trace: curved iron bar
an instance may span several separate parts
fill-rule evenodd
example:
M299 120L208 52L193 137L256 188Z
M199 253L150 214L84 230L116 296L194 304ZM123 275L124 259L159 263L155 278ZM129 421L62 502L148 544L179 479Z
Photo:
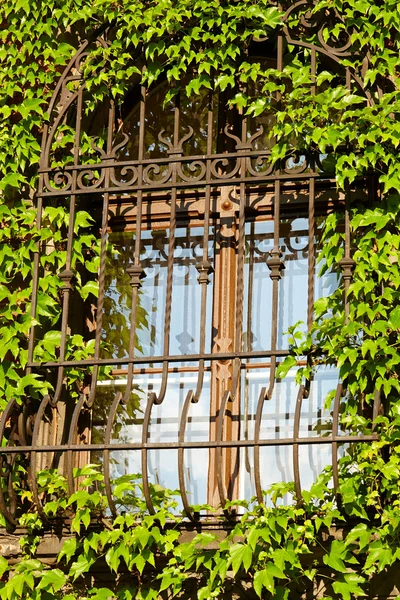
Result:
M190 183L201 182L206 174L207 169L206 165L204 161L194 160L190 162L180 163L182 162L177 163L177 173L180 179L185 182ZM184 167L193 173L193 175L185 174L183 167Z
M327 26L326 22L318 31L318 39L322 47L328 51L340 56L348 56L352 53L347 51L351 46L351 35L347 34L348 38L347 42L339 48L330 45L325 42L324 38L323 33Z
M166 133L166 129L164 127L158 134L158 140L167 147L170 152L173 148L173 145L168 138L164 137L164 133Z
M117 157L117 152L123 148L128 144L129 140L129 136L124 132L122 132L123 134L123 140L118 144L112 148L112 150L109 155L112 159ZM104 154L104 158L108 158L108 156Z
M301 490L299 459L299 445L296 440L299 438L300 424L302 404L303 398L308 396L310 382L307 379L306 383L300 386L296 401L293 432L293 467L295 491L296 498L298 503L301 504L303 500Z
M178 471L179 487L183 505L186 516L193 522L198 521L190 506L186 490L184 473L185 469L184 456L184 449L181 445L178 449ZM182 410L179 428L178 439L179 443L184 443L185 439L186 426L188 417L189 408L192 403L197 403L198 399L191 389L187 394Z
M103 470L105 489L109 507L112 514L115 518L117 516L117 512L112 493L110 478L110 449L104 449L103 454ZM111 436L115 417L122 398L122 393L117 391L107 420L107 425L105 435L105 444L110 444Z
M231 125L227 124L224 128L224 132L226 136L230 138L236 142L236 147L240 146L242 143L242 139L229 131Z
M174 141L172 144L167 138L163 136L166 131L164 128L159 132L158 137L159 141L163 144L167 146L169 154L177 154L182 152L183 148L183 144L192 137L194 132L193 128L190 126L188 126L189 132L180 139L174 134Z
M317 33L318 39L325 49L330 53L334 55L340 55L343 57L350 55L350 53L346 51L351 43L351 39L342 47L337 48L333 46L329 46L323 39L322 34L323 29L326 27L326 22L322 22L321 19L316 18L315 24L309 23L308 24L306 20L302 14L301 20L303 27L310 28L318 29ZM287 23L290 15L297 9L302 5L306 7L309 6L310 8L314 5L308 1L310 0L301 0L294 3L286 12L282 20L285 23ZM286 24L285 29L289 32L288 27ZM335 10L336 15L335 15L338 19L338 14ZM291 42L296 41L290 38ZM317 51L319 49L317 45L316 47Z
M238 172L240 168L241 162L237 156L230 158L219 157L211 161L210 167L211 173L217 180L229 180L233 178ZM227 167L231 162L235 162L233 168L227 173L222 172L222 167ZM219 168L218 165L222 165Z
M250 146L252 146L254 141L260 137L264 132L264 128L263 125L260 125L260 128L248 139L246 143Z
M373 409L373 414L372 418L373 422L372 426L372 430L374 430L376 425L375 426L375 421L379 414L380 409L381 405L381 392L378 388L377 390L376 388L374 396Z
M218 489L221 507L227 519L232 519L232 513L231 509L226 509L225 506L228 499L223 480L224 475L223 462L222 458L223 456L223 450L221 446L217 446L216 451L216 460L217 482ZM223 395L219 410L217 422L216 440L217 444L223 441L223 429L226 406L229 401L233 401L232 393L227 389Z
M127 179L123 181L118 180L117 178L116 169L119 167L112 167L110 170L110 181L116 188L124 186L134 186L134 184L138 182L138 168L134 166L127 166L123 167L120 167L120 176L123 177L131 173L130 179Z
M38 489L37 480L37 454L35 450L37 446L37 440L42 423L42 419L48 406L51 406L51 397L47 394L43 398L39 406L38 412L35 417L35 422L32 437L32 448L30 464L30 478L29 476L30 486L35 504L39 515L46 523L48 520L43 508Z
M247 164L247 171L254 177L260 178L269 176L273 172L275 164L270 160L272 156L268 155L265 156L263 155L256 157L250 157L252 156L246 158ZM256 165L262 167L263 163L268 160L270 161L266 167L263 171L255 169ZM255 165L253 168L253 163L255 160Z
M148 185L152 185L156 184L161 185L169 181L172 175L174 163L170 162L162 164L161 163L161 167L164 167L164 171L158 179L151 178L152 171L156 176L161 173L160 164L154 163L149 164L144 167L143 172L143 183Z
M82 44L75 55L71 59L65 68L58 82L51 98L47 112L51 116L54 109L55 103L59 95L67 77L71 70L74 66L77 59L83 54L91 41L87 40L82 43ZM44 139L47 133L45 130L44 135Z
M14 400L10 400L1 416L0 423L0 442L3 440L5 428L7 423L11 417L13 412L16 407L20 409L20 405ZM8 523L13 526L17 524L17 522L12 513L7 506L3 491L3 487L4 486L0 485L0 510L2 514L5 518ZM9 456L5 457L0 451L1 461L0 469L3 470L4 460L9 458ZM11 467L10 463L6 462L7 465L8 477L12 479Z
M254 432L254 477L257 502L261 505L264 500L261 483L260 460L260 445L259 447L261 424L264 402L268 399L266 387L263 387L260 392L256 410Z
M335 396L333 409L332 432L332 436L335 437L338 435L339 415L340 406L340 402L343 392L343 386L341 382L337 386ZM338 442L334 441L332 443L332 455L331 460L332 464L333 480L334 491L337 492L338 486L338 466L337 462L338 458Z
M74 445L74 436L76 435L77 429L78 421L81 411L85 404L87 405L87 397L85 394L81 394L79 397L72 416L71 423L69 429L68 446ZM69 495L72 495L75 491L74 479L73 472L73 450L67 450L66 457L66 469L67 473L68 489Z
M181 151L183 148L183 144L190 139L193 135L194 131L192 127L190 126L188 127L189 131L189 132L182 137L179 141L178 143L178 147Z
M288 175L305 173L311 166L309 161L309 157L305 154L301 154L301 151L296 151L287 154L281 161L282 167L283 172L289 174ZM289 161L293 161L293 167L288 166ZM303 155L305 159L302 163L300 160Z
M87 54L86 50L89 45L95 41L105 48L109 45L102 37L98 36L95 40L85 40L78 49L74 56L69 61L60 77L56 86L49 104L48 112L51 117L57 99L60 94L62 87L67 79L69 74L73 68L76 68L84 54ZM81 80L81 77L77 78Z
M142 448L141 453L142 475L143 491L145 498L147 508L150 514L154 515L155 511L150 492L148 472L148 457L146 448ZM157 396L153 391L148 396L148 400L143 420L142 437L142 444L146 444L149 436L149 430L152 406L161 404Z
M341 66L341 57L336 56L324 49L309 43L291 39L287 34L286 38L288 43L297 46L313 50L320 54L323 54ZM354 71L351 75L358 87L363 93L372 107L375 103L373 97L370 91L365 89L363 83L361 79Z
M71 192L73 182L73 178L70 172L60 170L55 172L53 171L43 173L43 180L45 189L49 192L56 192L60 194ZM54 187L54 185L58 185L61 187ZM50 180L50 175L52 175L52 180Z
M45 135L43 137L42 155L42 159L40 168L43 169L49 168L48 165L50 157L51 146L56 134L59 125L63 119L67 112L71 106L82 92L86 86L84 82L81 88L72 94L68 101L58 114L52 126L45 131ZM50 169L49 173L54 172L54 169ZM56 171L60 169L57 168Z
M102 161L107 159L107 155L105 151L103 149L96 145L95 140L91 138L90 143L91 148L99 154Z
M257 404L255 420L255 428L254 437L255 441L254 450L254 473L255 485L257 500L260 504L263 502L263 498L261 482L260 463L260 448L259 444L261 427L262 415L264 402L271 399L275 387L276 367L276 357L274 354L271 358L270 373L270 379L268 389L264 387L261 390Z
M93 191L101 187L106 178L107 171L103 169L99 169L101 173L97 176L94 171L95 169L89 168L84 170L80 170L77 179L77 185L78 189L88 191ZM84 178L87 178L88 182L86 185Z

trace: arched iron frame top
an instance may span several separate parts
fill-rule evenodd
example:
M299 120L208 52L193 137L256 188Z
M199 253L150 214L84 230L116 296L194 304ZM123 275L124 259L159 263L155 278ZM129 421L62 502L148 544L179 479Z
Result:
M62 169L49 167L51 147L59 126L71 106L77 102L77 112L82 111L82 95L86 84L80 73L80 66L88 52L91 43L86 40L70 61L59 80L49 106L50 122L44 126L37 205L39 229L41 225L43 204L47 198L68 198L70 203L70 221L67 245L67 266L60 276L63 282L62 295L62 338L59 361L36 364L33 359L34 329L30 335L27 372L41 368L54 369L57 375L57 383L54 395L44 397L37 411L35 427L29 436L26 431L27 409L11 401L0 421L0 437L4 436L6 426L14 413L18 415L16 442L10 440L2 449L3 475L12 479L12 470L17 455L25 454L30 460L29 485L40 514L44 515L36 481L37 454L66 452L70 492L75 488L72 474L73 454L82 451L102 451L104 458L106 493L111 513L117 514L108 467L110 450L140 450L142 458L143 486L149 512L155 512L148 484L147 452L152 449L173 448L178 450L179 485L186 515L191 520L197 520L187 498L184 473L185 448L205 448L215 450L218 475L218 490L221 506L226 502L227 493L223 479L223 448L254 448L255 489L258 500L263 502L262 479L260 468L260 446L291 446L293 450L293 467L297 499L301 503L301 489L299 465L299 447L305 444L329 444L332 448L332 463L335 487L338 483L337 454L339 444L375 440L377 435L339 435L339 410L343 389L340 381L336 389L331 436L300 437L301 402L308 397L310 382L300 385L297 394L292 438L262 439L260 432L264 404L273 394L277 362L289 353L276 347L276 327L279 283L284 268L279 249L279 222L281 187L285 181L294 181L306 188L309 196L308 210L310 245L308 265L308 326L312 323L313 283L315 258L314 243L315 223L315 182L329 176L314 168L285 169L285 164L271 165L257 172L252 165L254 160L268 161L270 151L253 148L260 131L248 138L245 126L240 137L225 129L225 135L234 140L235 149L233 153L213 154L209 143L206 156L184 156L183 145L193 131L179 138L179 110L172 141L165 140L161 131L159 137L167 147L166 157L158 160L145 160L140 149L143 139L143 126L139 133L139 158L134 161L119 160L117 153L126 140L114 147L112 139L115 107L111 101L108 119L108 137L105 149L94 148L100 153L100 161L92 165L79 163L79 126L78 120L73 163ZM143 191L171 190L171 228L175 227L174 203L178 189L205 188L205 231L208 219L211 190L229 185L239 187L242 199L248 185L271 185L274 190L274 247L267 262L272 282L271 304L274 323L272 329L271 348L258 352L241 352L241 332L236 337L234 352L206 354L203 343L199 354L184 356L185 362L196 362L198 366L198 380L196 388L188 392L180 417L178 442L148 442L148 433L153 407L163 402L168 379L168 365L182 361L183 356L171 356L166 343L163 356L151 357L151 362L163 365L161 391L149 395L144 417L142 441L129 443L110 443L113 421L120 404L126 402L133 386L133 366L148 363L150 357L140 358L135 355L135 304L143 270L137 244L133 263L128 270L133 290L129 355L122 359L102 359L100 355L101 316L103 308L106 237L110 196L117 198L132 193L136 197L139 221ZM103 196L99 283L95 353L92 359L73 361L65 359L65 346L73 275L70 258L72 250L75 203L78 196L92 194ZM254 440L225 440L223 434L224 418L230 402L234 401L242 360L249 358L267 358L270 362L269 383L261 389L256 410ZM205 361L232 360L234 365L232 390L226 390L221 400L215 439L204 442L189 442L184 439L191 404L198 402L201 396ZM75 440L75 429L82 410L92 407L95 401L98 370L102 364L124 364L128 366L128 380L125 392L116 394L108 419L104 443L80 445ZM38 440L40 422L45 412L56 406L60 397L66 367L85 366L93 368L93 379L90 393L82 393L74 409L67 444L40 446ZM282 30L277 36L278 70L282 68L283 42L310 50L312 75L316 76L316 54L322 54L339 65L350 53L347 41L342 47L329 46L323 37L324 22L318 26L319 46L295 38L287 23L295 10L309 6L308 0L299 0L286 13ZM341 263L345 295L350 283L353 264L350 251L349 200L345 200L345 255ZM0 485L0 509L10 524L15 524L16 501L11 482L8 500ZM206 252L197 267L203 292L202 315L211 266ZM244 205L241 201L239 209L238 261L244 261ZM35 318L40 265L38 252L34 259L32 315ZM348 87L354 84L363 92L361 77L344 67ZM233 162L228 176L222 176L216 165L223 160ZM150 171L163 166L167 174L156 180L151 179ZM146 90L142 88L139 117L144 120ZM68 93L65 87L68 81L79 81L78 90ZM238 281L237 304L243 300L243 281ZM196 174L189 176L185 168L196 162ZM130 176L122 180L117 173L121 169L129 170ZM376 393L373 415L378 415L380 399ZM168 269L172 272L172 256L170 252L168 259ZM316 27L304 17L304 27ZM96 43L106 47L108 43L99 37ZM60 184L55 186L51 180L58 177ZM166 316L166 331L171 327ZM83 177L90 173L89 184ZM365 94L368 101L373 102L371 95Z

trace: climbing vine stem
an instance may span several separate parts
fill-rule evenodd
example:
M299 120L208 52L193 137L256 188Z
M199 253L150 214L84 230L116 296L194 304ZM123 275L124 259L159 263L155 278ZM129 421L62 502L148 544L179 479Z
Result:
M310 490L303 490L303 505L291 501L291 485L272 485L265 506L237 501L243 512L226 536L203 530L186 540L180 534L185 521L177 515L173 492L153 485L152 494L156 515L147 514L139 480L133 476L114 482L114 496L128 509L112 522L107 514L101 473L91 465L76 472L79 491L68 497L66 482L58 472L40 472L38 478L39 493L47 495L45 524L35 511L29 491L21 491L20 501L28 508L18 524L27 531L21 539L21 555L16 563L0 557L0 597L4 600L149 599L190 593L202 600L221 597L235 587L250 597L290 598L295 585L296 593L324 584L324 597L351 599L367 595L373 577L399 565L400 511L399 507L400 353L399 192L400 95L399 91L400 23L397 0L321 0L300 4L285 24L283 18L294 5L290 2L198 0L41 0L5 0L1 3L0 66L0 396L3 409L11 399L40 398L52 390L52 382L26 371L28 335L33 324L46 332L35 350L37 359L55 360L62 340L54 328L60 318L62 282L57 275L65 269L67 209L51 203L44 210L42 227L37 229L35 201L42 131L50 116L45 112L61 72L84 39L102 36L106 43L92 43L81 69L91 98L85 106L87 113L106 98L121 100L134 82L148 86L168 80L167 104L179 90L191 97L207 89L226 94L229 104L254 117L272 112L272 160L280 160L296 149L330 158L339 190L347 190L362 177L371 190L367 198L352 197L350 212L352 279L348 289L348 316L344 308L342 287L315 303L313 325L306 335L297 327L290 330L291 356L278 367L281 379L299 357L308 357L307 366L297 372L302 382L323 364L338 368L345 393L341 408L341 426L352 431L367 431L373 418L379 441L351 446L339 461L337 495L331 490L331 471L327 467ZM72 250L77 292L85 300L97 291L95 282L78 277L84 267L94 274L98 271L99 246L92 216L80 209L75 216L76 241ZM333 212L324 220L319 260L320 273L332 271L340 278L339 264L345 255L343 214ZM278 69L250 54L255 41L298 32L303 44L290 49ZM323 49L329 46L343 50L340 61L357 83L353 91L334 70L313 72L309 60L312 45ZM69 532L52 567L37 555L43 538L63 523L69 523ZM32 261L42 246L41 267L45 276L40 279L35 324L30 314ZM67 338L67 357L82 359L93 354L93 343L76 334ZM82 390L84 374L72 368L67 381L76 398ZM67 123L57 156L62 165L71 161ZM107 586L89 580L87 574L105 570L109 574ZM374 398L378 392L382 400L382 414L373 415Z

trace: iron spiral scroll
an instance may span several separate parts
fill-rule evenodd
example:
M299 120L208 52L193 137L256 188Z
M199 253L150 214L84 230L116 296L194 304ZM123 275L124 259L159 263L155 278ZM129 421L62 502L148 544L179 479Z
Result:
M338 207L345 217L344 257L337 267L342 270L345 302L353 268L349 225L352 189L337 201L335 175L322 154L313 149L293 148L278 161L273 161L270 145L263 141L267 126L238 113L238 123L218 123L214 95L210 91L204 118L205 142L187 121L178 95L170 124L157 130L150 143L146 142L145 126L152 92L141 86L134 121L140 124L134 137L118 123L117 108L112 100L103 107L105 136L93 137L83 153L82 144L86 88L81 68L93 44L108 45L104 39L84 43L62 74L49 106L50 121L44 128L37 199L37 229L41 228L45 207L60 201L69 211L65 269L60 274L60 352L57 360L47 362L35 360L35 326L30 333L26 372L44 375L54 384L54 392L39 399L29 398L21 405L11 399L0 418L0 511L12 528L29 502L34 504L41 517L48 520L43 507L47 499L36 480L40 469L59 469L66 476L69 494L77 489L72 469L96 456L104 476L104 489L110 516L125 509L114 495L112 459L115 454L128 452L140 454L141 481L148 511L154 513L149 466L149 452L176 450L175 466L183 512L191 523L203 518L192 505L188 490L188 451L206 450L215 462L215 505L203 515L209 519L211 512L233 520L235 512L225 509L226 500L238 500L238 492L228 486L230 464L225 457L245 455L252 482L252 495L264 503L265 471L260 451L271 452L277 448L289 448L296 500L302 502L300 448L330 447L334 488L338 486L338 452L346 444L369 442L377 439L376 433L356 434L340 431L340 405L346 393L341 382L337 382L328 434L301 435L301 422L310 395L318 392L315 380L291 386L293 410L290 434L283 437L263 434L263 421L277 391L277 368L289 353L278 341L279 310L284 300L282 288L291 259L300 254L306 265L306 328L311 329L315 296L316 233L324 194L329 195L329 210ZM97 299L93 329L94 347L93 357L70 360L67 347L76 275L72 258L74 245L74 219L81 206L94 213L100 241ZM326 35L330 25L340 19L334 11L314 15L312 3L302 0L290 6L274 42L276 69L282 72L284 53L288 46L307 49L312 78L316 80L318 56L339 68L348 87L363 93L359 75L340 63L349 55L351 33L344 30L336 40ZM124 219L129 210L135 233L124 275L131 290L129 312L129 343L124 356L104 356L102 342L107 286L108 235L111 220ZM186 218L202 228L201 240L190 241L199 294L199 351L176 354L171 350L175 263L179 226ZM143 252L143 234L150 223L161 222L170 237L160 250L166 271L163 342L160 354L142 355L136 347L139 298L150 269ZM216 265L209 253L211 229L221 222L231 223L235 238L234 324L228 323L234 334L210 349L206 337L208 302ZM244 323L247 293L245 276L250 243L245 229L256 220L258 212L273 223L268 249L258 246L253 253L264 266L271 292L262 299L271 312L268 343L257 349L245 345ZM172 373L180 368L195 373L195 383L187 390L177 412L173 441L151 441L151 429L156 409L166 402ZM133 440L120 439L116 433L119 413L127 407L136 389L138 374L150 364L159 371L160 381L157 391L150 390L142 404L140 418L135 415L140 431ZM263 362L263 376L248 429L227 434L228 424L240 399L245 370L256 360ZM104 437L99 442L92 438L92 425L97 418L102 369L120 370L123 365L125 378L122 391L115 391L103 421ZM211 401L206 397L205 382L209 373L217 370L218 364L229 365L229 376ZM205 440L187 439L195 408L202 407L211 427ZM70 368L86 370L89 381L79 387L76 400L66 399L65 377ZM75 138L69 164L57 165L57 143L69 126ZM289 222L299 206L307 221L307 240L304 244L289 233ZM32 318L37 318L37 298L41 273L40 246L33 259ZM372 418L379 414L380 396L376 392ZM362 191L367 183L363 177L356 185ZM298 202L287 201L290 193ZM137 141L137 155L131 152Z

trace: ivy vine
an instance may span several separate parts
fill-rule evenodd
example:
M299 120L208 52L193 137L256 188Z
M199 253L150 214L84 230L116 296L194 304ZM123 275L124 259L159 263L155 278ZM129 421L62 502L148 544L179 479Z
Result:
M173 492L154 486L152 492L156 515L146 513L139 480L132 476L115 482L114 494L128 510L112 522L107 515L101 475L93 465L75 472L81 488L69 498L64 478L56 472L41 472L38 477L39 490L49 498L44 507L48 521L43 523L32 506L19 521L28 533L21 540L23 556L15 564L0 557L0 596L3 600L64 598L68 600L147 599L194 594L201 600L221 597L239 590L250 597L290 598L304 590L317 590L326 598L350 599L366 596L374 576L399 566L400 506L399 488L400 382L399 166L400 118L400 17L396 0L315 0L294 14L290 26L322 15L329 24L321 33L339 41L349 32L351 50L341 62L359 76L363 88L351 94L341 79L324 70L314 79L306 60L308 49L293 50L280 71L247 57L253 40L281 33L284 13L293 3L274 4L265 0L162 0L158 1L86 0L4 0L1 4L0 63L0 395L2 409L13 398L22 403L27 394L40 398L51 389L52 382L24 372L30 326L31 266L39 245L49 247L41 257L43 273L38 296L37 325L44 333L35 351L37 359L55 360L61 342L56 328L61 309L59 272L64 269L67 211L59 205L45 208L42 227L37 229L35 201L41 135L48 116L46 109L61 72L82 41L106 31L108 46L94 45L84 63L84 76L93 99L85 107L89 111L106 97L122 98L134 81L149 86L165 77L169 83L166 103L181 89L190 97L204 90L231 91L229 103L254 116L274 109L272 158L279 160L296 147L332 157L338 188L345 189L362 176L374 187L369 202L354 202L351 208L352 257L355 263L348 294L349 314L345 314L342 289L315 303L315 321L308 335L291 329L291 356L279 366L282 378L300 355L309 359L297 377L308 381L321 363L338 367L346 394L340 421L348 429L363 432L371 428L373 394L380 392L385 411L374 420L379 442L353 445L339 462L339 488L336 497L330 487L331 473L328 467L309 491L303 491L303 504L280 502L291 486L274 485L265 506L242 502L243 514L224 538L206 530L182 542L182 519L176 516ZM99 249L91 215L82 210L76 214L73 264L96 274ZM322 270L335 270L344 253L343 215L332 212L324 222L323 243L319 258ZM34 556L46 531L69 519L71 531L52 568ZM93 354L93 343L74 333L68 339L67 357L82 359ZM84 576L100 566L109 572L110 587L93 584ZM96 291L92 282L77 279L77 291L84 300ZM312 28L302 32L306 44L322 44ZM71 386L83 378L79 370L68 371ZM343 529L342 537L332 535L331 526ZM28 491L21 501L30 506Z

